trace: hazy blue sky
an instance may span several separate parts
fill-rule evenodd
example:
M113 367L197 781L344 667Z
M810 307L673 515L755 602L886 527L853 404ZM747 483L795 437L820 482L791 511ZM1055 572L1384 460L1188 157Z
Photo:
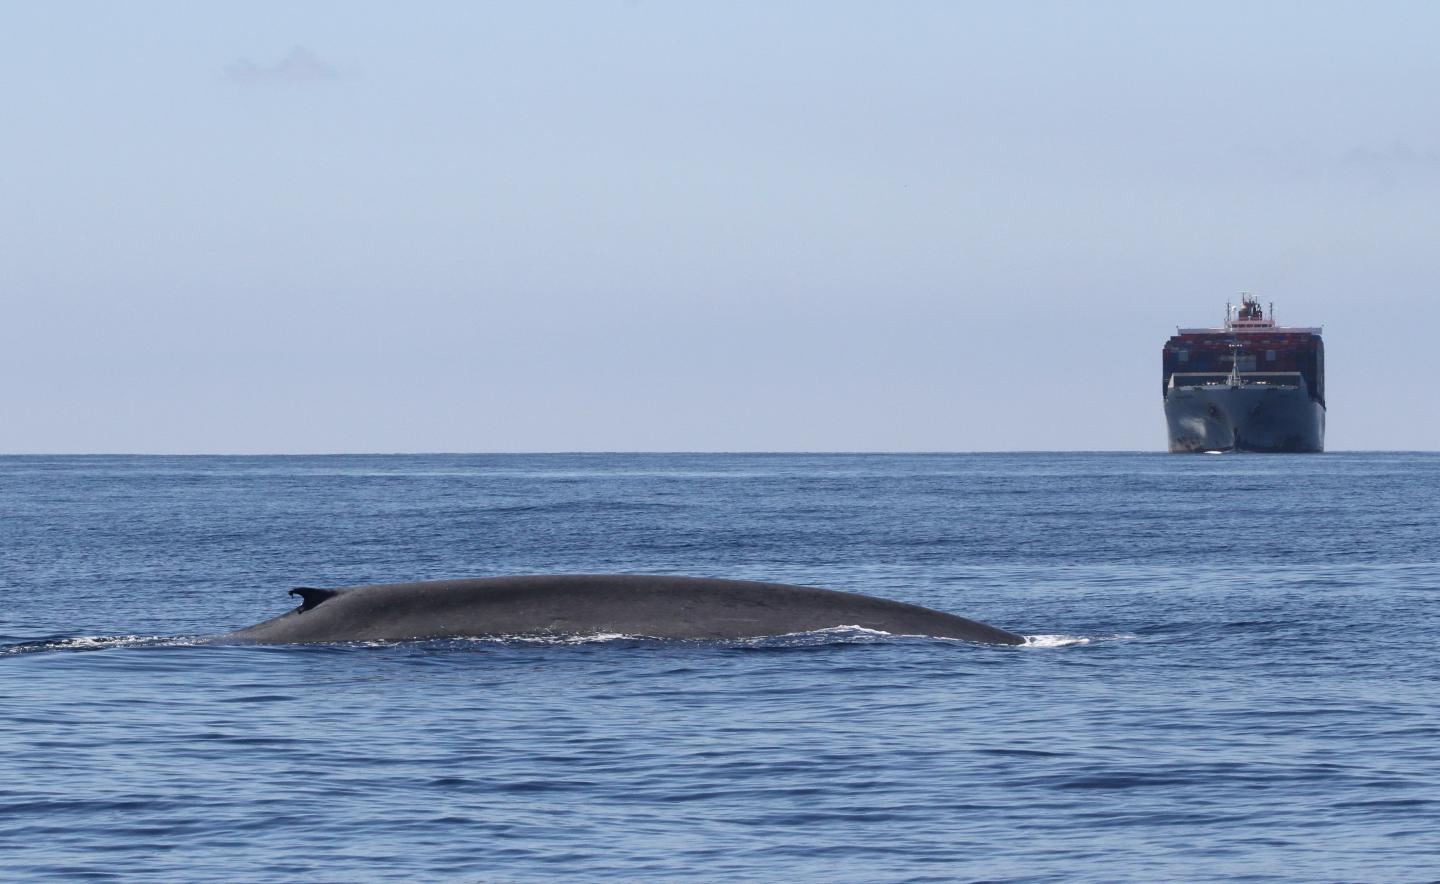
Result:
M781 2L245 3L0 2L0 452L296 452L335 451L1164 449L1159 348L1176 325L1215 324L1240 289L1274 301L1281 321L1326 326L1330 448L1440 448L1440 3L899 3Z

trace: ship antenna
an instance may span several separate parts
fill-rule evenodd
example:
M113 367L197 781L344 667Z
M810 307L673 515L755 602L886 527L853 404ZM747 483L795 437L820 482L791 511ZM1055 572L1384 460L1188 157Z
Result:
M1232 354L1232 366L1227 381L1228 385L1233 388L1238 388L1241 384L1239 369L1240 350L1241 346L1237 328L1229 324L1227 315L1227 326L1231 336L1230 347ZM1247 293L1242 293L1242 300L1247 297Z

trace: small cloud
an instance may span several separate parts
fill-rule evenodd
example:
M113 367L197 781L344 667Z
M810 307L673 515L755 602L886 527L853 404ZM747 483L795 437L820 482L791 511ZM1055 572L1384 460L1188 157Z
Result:
M249 85L264 84L303 84L338 80L341 76L340 72L306 48L297 45L277 62L268 65L258 64L248 58L241 58L224 68L225 79L230 82Z
M1387 150L1377 150L1365 147L1356 147L1347 152L1341 159L1344 166L1376 177L1386 183L1393 183L1398 179L1405 179L1440 172L1440 150L1416 150L1405 144L1397 142Z

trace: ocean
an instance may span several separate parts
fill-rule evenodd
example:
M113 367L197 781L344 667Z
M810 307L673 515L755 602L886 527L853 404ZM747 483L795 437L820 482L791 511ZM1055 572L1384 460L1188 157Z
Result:
M1182 455L1138 453L897 455L515 455L0 458L0 876L6 880L481 881L595 880L818 881L1428 881L1440 878L1440 454ZM739 642L661 642L640 637L268 647L218 646L197 640L283 613L292 585L330 586L468 576L603 572L672 573L817 585L921 603L1028 635L1026 647L999 647L847 629Z

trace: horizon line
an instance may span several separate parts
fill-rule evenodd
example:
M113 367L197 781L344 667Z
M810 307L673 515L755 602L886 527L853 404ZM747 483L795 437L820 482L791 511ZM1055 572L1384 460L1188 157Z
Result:
M705 455L815 456L933 455L1024 454L1194 454L1203 452L1170 452L1164 449L885 449L745 449L723 450L689 449L553 449L453 451L381 451L377 450L288 452L280 451L244 452L207 451L195 452L133 451L55 452L34 451L0 452L0 458L41 457L353 457L364 456L387 457L410 456L548 456L615 455L650 456ZM1395 454L1440 454L1440 449L1331 449L1318 454L1355 454L1372 453ZM1268 452L1222 452L1233 454L1268 454Z

